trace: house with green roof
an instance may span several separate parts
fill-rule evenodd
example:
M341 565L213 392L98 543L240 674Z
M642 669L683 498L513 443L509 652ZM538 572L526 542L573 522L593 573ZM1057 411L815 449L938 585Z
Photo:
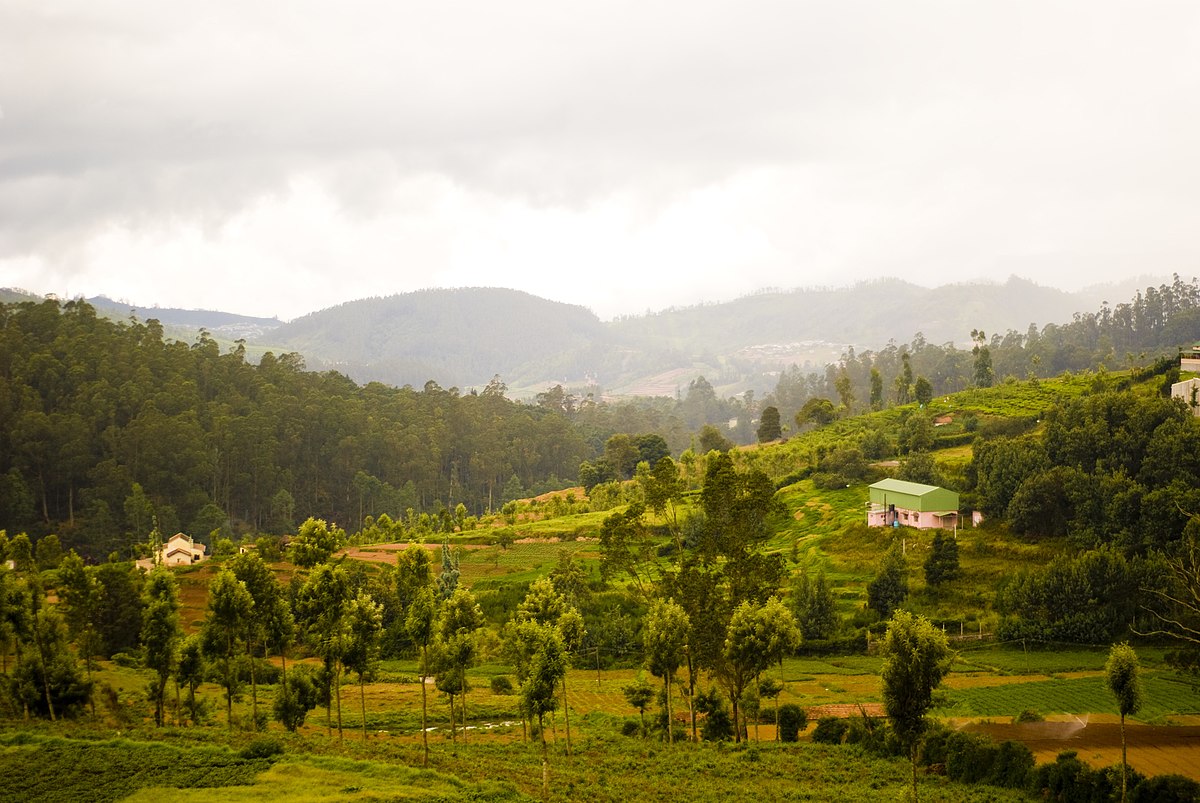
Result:
M1181 371L1200 373L1200 343L1194 343L1191 348L1184 349L1180 349L1180 367Z
M958 524L959 493L940 487L888 478L870 485L867 520L869 526L888 527L909 526L917 528L954 528Z

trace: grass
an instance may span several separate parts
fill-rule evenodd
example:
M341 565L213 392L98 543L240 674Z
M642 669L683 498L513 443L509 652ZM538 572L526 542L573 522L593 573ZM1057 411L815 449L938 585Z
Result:
M175 732L169 744L119 739L87 740L32 736L0 738L8 745L0 750L7 783L0 799L29 801L106 800L260 801L393 800L444 801L526 801L540 798L541 757L536 745L520 743L437 744L431 752L431 769L420 770L420 744L414 741L380 738L365 744L350 742L340 746L318 737L284 739L286 753L275 762L242 760L230 751L195 744L193 734ZM843 800L849 803L897 800L909 782L907 762L868 755L855 748L808 744L780 745L772 743L676 745L619 736L613 733L614 721L591 721L592 731L576 736L573 755L567 757L561 737L551 743L550 778L552 800L586 800L607 803L687 799L699 802L735 799L782 800ZM1017 801L1024 796L984 787L966 787L936 776L921 777L922 798L931 801ZM218 756L239 769L215 787L188 773L188 767L206 766L210 756ZM91 767L98 758L127 770L120 783L102 782L104 769ZM139 763L145 771L127 771Z
M940 712L947 715L984 717L1013 716L1025 709L1031 709L1043 714L1118 714L1113 697L1102 674L1091 674L1084 677L1056 678L963 689L954 689L945 693L945 702ZM1170 673L1151 672L1143 674L1144 704L1136 719L1148 722L1162 720L1173 714L1200 712L1200 689Z

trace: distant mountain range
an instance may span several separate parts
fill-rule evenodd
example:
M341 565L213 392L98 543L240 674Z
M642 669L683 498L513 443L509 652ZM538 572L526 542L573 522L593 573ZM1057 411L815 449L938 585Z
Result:
M115 318L158 318L169 335L190 341L202 327L223 343L244 338L250 345L249 353L298 351L312 370L338 369L357 381L419 386L430 380L447 387L481 388L497 375L508 385L510 397L531 396L557 383L578 394L635 395L675 395L701 374L724 396L772 390L779 371L793 364L818 370L852 346L859 351L910 341L919 333L927 342L966 344L972 329L1001 332L1070 321L1074 314L1130 300L1138 290L1162 282L1150 277L1068 293L1014 277L1003 283L957 283L929 289L898 279L882 279L845 288L762 292L729 302L671 309L604 322L587 308L547 300L519 291L496 288L438 289L348 302L287 322L214 311L132 306L103 297L87 299L102 314ZM0 291L2 302L37 298L7 289Z

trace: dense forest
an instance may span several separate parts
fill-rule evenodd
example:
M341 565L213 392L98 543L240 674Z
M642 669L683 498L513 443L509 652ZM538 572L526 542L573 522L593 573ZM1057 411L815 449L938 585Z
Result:
M355 528L365 515L436 512L462 504L477 514L513 498L574 484L582 461L599 458L612 435L660 433L671 451L682 451L709 414L725 417L729 410L702 381L693 400L606 404L552 387L529 404L510 401L499 376L478 394L427 382L422 388L359 385L337 372L308 372L298 354L264 355L256 366L248 361L241 343L225 353L205 332L192 345L166 338L157 320L116 322L98 316L86 301L49 301L0 306L0 522L11 531L56 532L65 544L95 558L145 539L155 517L162 531L185 529L205 541L214 529L284 533L311 514Z

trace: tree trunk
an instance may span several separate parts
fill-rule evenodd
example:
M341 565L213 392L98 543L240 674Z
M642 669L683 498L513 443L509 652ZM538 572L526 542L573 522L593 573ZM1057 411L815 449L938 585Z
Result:
M665 674L665 694L667 721L667 727L668 743L673 745L672 707L671 709L671 674L668 670Z
M258 731L258 715L257 698L256 675L254 651L252 647L249 651L252 692L252 712L253 730Z
M567 756L572 756L572 751L569 716L569 706L567 698L567 689L566 672L564 671L562 679L563 695L563 702L566 730Z
M1122 768L1121 791L1121 799L1123 803L1127 800L1127 749L1125 727L1125 716L1122 712L1120 721L1122 745Z
M919 803L917 780L917 754L918 746L915 740L910 749L910 756L912 779L912 783L913 803Z
M337 725L338 729L339 741L343 741L343 725L341 704L340 695L340 676L341 668L339 666L334 676L335 689L336 695Z
M465 670L464 668L463 679L460 689L460 709L462 728L465 744L467 737L467 722L466 705Z
M427 708L427 674L425 674L427 665L427 647L422 645L422 671L421 680L422 702L422 729L423 751L423 767L428 767L429 750L428 741Z
M548 748L544 731L544 722L543 715L539 713L539 734L541 743L542 759L542 794L543 800L549 800L549 773Z
M365 680L364 675L360 672L360 711L362 719L362 729L364 743L368 739L366 718L365 701Z
M739 713L739 707L737 699L737 696L731 694L731 700L733 720L735 735L735 743L741 743L741 731Z
M454 694L448 693L449 704L450 708L450 719L452 742L456 743L457 739L457 725L456 714L454 704Z

